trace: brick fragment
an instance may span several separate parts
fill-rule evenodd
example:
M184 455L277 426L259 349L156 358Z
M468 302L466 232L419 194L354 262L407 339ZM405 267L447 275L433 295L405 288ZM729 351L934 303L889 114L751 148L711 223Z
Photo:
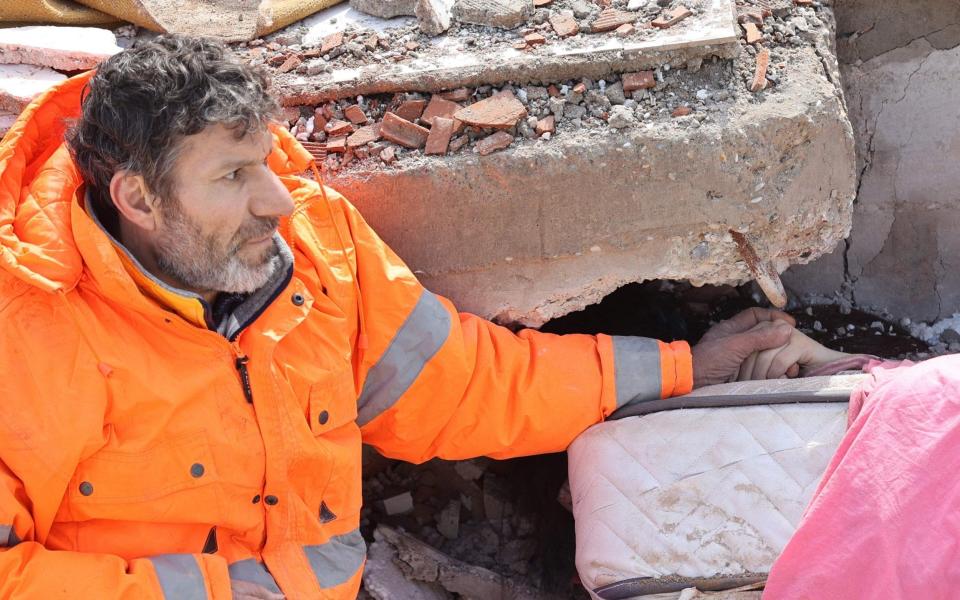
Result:
M458 151L466 145L469 141L468 136L464 135L465 136L460 136L452 140L449 145L448 150L450 153Z
M549 18L550 25L558 36L563 37L567 37L577 35L579 32L579 25L573 16L556 13Z
M318 48L312 48L307 50L300 53L300 57L304 60L308 59L319 58L322 56L321 50Z
M388 111L385 115L381 125L381 134L383 138L400 145L410 148L415 149L423 147L426 143L429 134L429 130Z
M403 102L394 110L392 112L404 119L410 121L414 121L422 115L427 104L427 100L411 100Z
M601 32L612 31L625 24L634 22L638 17L635 13L627 12L611 8L603 9L597 18L591 25L591 32Z
M555 86L556 85L550 84L547 89L548 93L551 97L559 97L560 95L559 89Z
M584 83L580 82L581 83L578 83L572 88L573 92L580 94L584 94L587 90L586 86Z
M433 125L433 119L437 117L452 118L455 113L462 108L459 104L445 99L438 95L433 95L429 103L423 112L421 118L422 122Z
M471 97L472 93L468 88L462 87L439 94L443 99L455 102L462 102L467 100Z
M318 142L301 142L302 146L313 156L315 160L322 162L327 158L327 152L326 145Z
M671 27L692 15L692 11L683 6L679 6L664 13L652 22L651 24L655 27L663 29Z
M326 149L328 153L344 153L347 149L347 136L339 136L329 139L326 145Z
M539 120L538 121L535 128L536 135L539 137L545 133L549 133L553 134L555 131L555 115L550 115Z
M754 78L750 87L750 91L755 93L763 90L766 86L766 75L769 64L770 56L770 50L764 47L757 55L757 61Z
M27 64L48 67L65 71L76 71L94 68L98 63L123 50L117 45L115 35L107 29L87 27L33 26L0 29L0 64Z
M738 22L742 24L748 23L752 23L758 26L763 26L764 17L761 11L746 11L738 15Z
M414 41L410 40L412 41L407 41L404 45L405 49L409 51L413 51L418 49L420 46L419 42Z
M537 8L544 7L549 5L554 1L552 0L534 0L534 6Z
M374 33L364 39L363 44L365 48L370 51L376 51L379 41L379 36L375 33Z
M343 111L345 116L349 119L351 123L359 125L365 124L368 120L366 115L360 107L359 105L350 105Z
M292 54L284 61L278 69L279 73L286 73L291 71L297 68L302 64L302 60L297 54Z
M467 124L480 128L509 129L516 125L519 120L527 116L527 110L520 101L516 99L510 91L500 93L461 109L454 114L455 118Z
M752 23L746 23L742 25L744 30L746 38L746 42L749 44L754 44L762 40L762 35L758 28L756 24Z
M353 132L354 128L351 123L337 119L330 120L324 129L329 135L334 137L336 136L347 135Z
M547 43L546 38L542 35L538 33L531 33L523 37L526 44L531 47L542 45Z
M673 110L671 114L674 118L680 117L687 116L693 113L693 109L688 106L680 106Z
M497 151L508 147L512 142L515 137L504 131L498 131L476 143L476 147L480 155L485 156Z
M447 153L447 149L453 134L455 124L453 119L438 116L433 119L433 125L430 131L426 144L425 153L430 154L442 155Z
M512 47L517 50L521 50L521 51L529 49L529 48L528 44L524 41L520 41L512 44Z
M622 77L623 88L625 92L631 92L640 89L650 89L656 87L656 80L653 71L640 71L642 72L625 73Z
M336 32L323 38L321 42L321 54L324 55L343 44L343 32Z
M636 29L633 24L628 23L620 26L615 30L615 34L621 37L626 37L634 33Z
M314 110L314 131L325 130L328 120L325 114L323 107L319 106Z
M800 6L812 6L813 4L813 0L794 0L795 5Z
M380 124L375 123L360 128L354 133L347 138L347 146L351 148L357 148L381 139Z
M396 159L396 150L392 147L387 147L382 150L379 155L381 160L386 164L392 164Z
M0 65L0 111L18 113L38 95L54 85L66 79L64 75L49 68L30 65Z

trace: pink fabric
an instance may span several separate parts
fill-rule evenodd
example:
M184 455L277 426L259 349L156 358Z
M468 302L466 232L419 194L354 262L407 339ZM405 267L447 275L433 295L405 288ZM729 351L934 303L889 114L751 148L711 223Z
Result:
M960 354L933 359L917 364L871 362L865 369L873 376L852 395L850 426L796 532L771 571L763 599L933 599L960 598Z

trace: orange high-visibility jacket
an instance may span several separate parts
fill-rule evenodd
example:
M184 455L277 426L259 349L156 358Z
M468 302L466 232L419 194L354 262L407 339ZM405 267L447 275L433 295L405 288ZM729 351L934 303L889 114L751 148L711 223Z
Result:
M361 441L389 456L419 463L430 458L507 457L563 450L576 435L627 402L657 399L691 389L690 348L647 339L513 332L470 314L459 314L448 300L428 292L343 197L295 174L307 168L310 157L291 136L279 130L269 163L295 198L295 211L280 227L295 259L292 279L267 308L232 341L184 317L145 294L121 260L117 248L84 209L82 180L63 141L65 121L77 117L87 75L66 81L28 106L0 147L0 598L113 598L230 599L231 579L258 582L291 598L350 598L357 594L366 548L358 529L361 504Z

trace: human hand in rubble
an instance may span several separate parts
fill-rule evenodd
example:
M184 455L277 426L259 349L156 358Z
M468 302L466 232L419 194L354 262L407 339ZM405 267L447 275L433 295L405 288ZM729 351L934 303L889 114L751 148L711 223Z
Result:
M738 380L774 379L788 377L802 376L827 364L851 356L825 347L799 331L794 329L787 344L780 347L758 352L747 358L741 366Z
M275 593L258 584L252 582L236 580L231 580L232 596L232 600L284 600L285 596L279 593Z
M785 313L775 310L759 308L751 308L726 321L721 322L710 329L692 349L693 363L694 387L730 382L736 380L741 371L741 367L748 358L764 351L781 348L788 343L794 330L795 320Z

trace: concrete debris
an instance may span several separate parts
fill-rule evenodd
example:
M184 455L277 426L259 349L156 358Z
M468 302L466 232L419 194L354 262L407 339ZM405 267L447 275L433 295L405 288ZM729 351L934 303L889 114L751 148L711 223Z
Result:
M363 574L364 589L376 600L449 600L453 597L438 584L408 579L396 563L397 553L395 547L382 539L382 534L375 532L376 540L369 546L366 563Z
M388 515L401 515L413 511L414 507L413 498L410 492L408 491L398 495L382 500L385 513Z
M477 25L507 29L514 29L520 26L532 15L533 5L530 0L457 0L454 9L454 14L459 21Z
M8 112L0 111L0 136L5 135L8 130L12 127L15 122L17 118L17 114L12 113Z
M618 129L624 129L633 125L634 123L634 116L633 111L625 106L618 105L612 107L609 114L608 123L611 128Z
M459 120L467 124L480 128L509 129L513 127L523 118L527 116L527 110L519 100L509 91L504 91L485 100L480 101L457 111L454 116Z
M417 0L415 7L415 14L418 20L420 31L428 35L433 36L439 35L446 31L450 27L451 23L454 0Z
M454 540L458 538L460 522L461 504L459 500L451 500L445 508L440 513L437 519L437 529L443 536L449 540Z
M34 98L52 86L66 79L65 75L46 67L30 65L12 65L0 64L0 111L19 113Z
M87 27L30 26L0 29L0 64L24 64L48 67L65 71L77 71L91 69L107 58L123 50L117 44L116 36L109 30Z
M367 14L382 18L388 19L400 16L414 16L414 9L418 0L349 0L350 7Z
M470 481L475 481L481 478L487 469L487 463L486 459L472 459L464 461L458 461L454 466L456 473L465 480Z

